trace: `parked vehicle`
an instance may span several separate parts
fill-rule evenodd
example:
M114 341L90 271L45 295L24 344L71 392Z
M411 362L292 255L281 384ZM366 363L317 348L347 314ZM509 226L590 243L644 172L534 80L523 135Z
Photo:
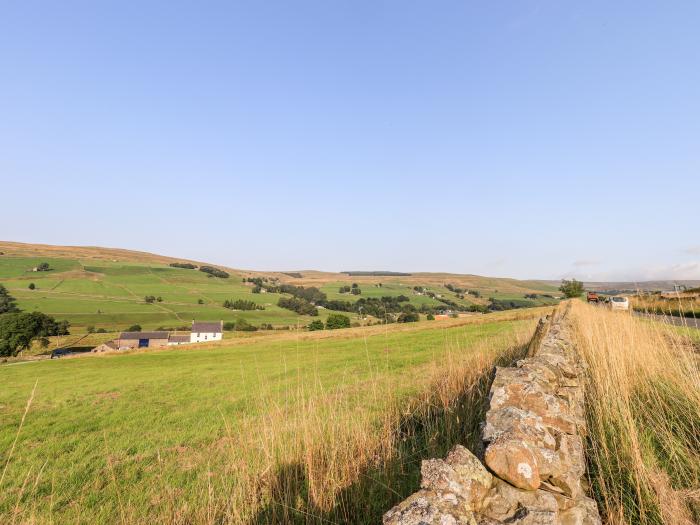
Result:
M587 293L587 302L590 303L598 303L600 302L600 298L596 292L592 292L590 291L588 292Z
M620 310L625 311L629 310L629 301L627 297L615 296L610 299L609 305L612 310Z

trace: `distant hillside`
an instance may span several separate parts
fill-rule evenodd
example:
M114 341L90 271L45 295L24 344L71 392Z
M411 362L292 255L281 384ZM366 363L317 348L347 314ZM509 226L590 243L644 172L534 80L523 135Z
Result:
M542 282L441 273L413 273L409 275L356 275L308 270L283 272L265 272L235 269L209 263L116 248L55 246L0 241L0 281L18 301L20 309L41 311L70 321L75 332L85 330L88 326L114 331L139 323L144 329L186 327L193 319L204 320L245 321L255 326L294 327L307 325L312 318L278 306L279 299L291 297L284 285L316 287L326 296L331 308L354 303L359 300L378 301L383 297L396 298L422 312L448 308L455 311L486 307L497 302L499 308L534 306L555 302L556 287ZM237 310L223 307L225 301L248 303L249 310ZM226 272L230 277L214 275L199 270L203 265ZM319 317L323 320L332 312L327 308L318 308ZM43 262L52 269L44 272L32 271ZM355 322L362 321L357 313L347 312ZM195 268L173 267L177 263ZM265 286L256 285L263 279Z
M700 286L700 280L654 280L650 281L612 281L608 282L602 281L584 281L584 287L588 290L600 291L611 290L642 290L646 291L657 290L665 291L674 289L674 285L683 285L689 288L695 288ZM560 281L542 281L553 286L559 286Z

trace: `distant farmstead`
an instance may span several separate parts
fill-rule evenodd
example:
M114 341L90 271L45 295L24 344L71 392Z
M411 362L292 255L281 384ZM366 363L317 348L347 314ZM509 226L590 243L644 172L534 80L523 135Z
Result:
M145 331L141 332L133 331L122 332L117 339L101 344L93 349L93 352L100 352L144 348L154 348L223 340L223 321L213 322L199 322L192 320L191 333L177 333L165 331Z
M193 343L205 342L221 340L223 332L223 321L215 322L199 322L193 321L190 336L190 342Z

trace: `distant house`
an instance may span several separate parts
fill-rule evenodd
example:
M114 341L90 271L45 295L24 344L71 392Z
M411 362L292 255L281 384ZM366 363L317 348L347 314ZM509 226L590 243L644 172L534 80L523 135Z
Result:
M190 336L190 343L195 343L213 341L222 340L223 328L223 321L215 322L199 322L193 321Z
M154 331L152 332L122 332L117 340L117 345L119 349L164 347L168 345L169 335L168 331Z
M191 341L191 335L189 334L182 335L170 334L168 338L168 346L178 345L183 344L189 344Z

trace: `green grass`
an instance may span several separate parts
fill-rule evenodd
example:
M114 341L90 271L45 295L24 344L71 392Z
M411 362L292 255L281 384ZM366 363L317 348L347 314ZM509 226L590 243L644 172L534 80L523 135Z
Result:
M440 372L437 377L448 377L449 359L465 360L480 356L486 347L502 352L515 330L531 330L534 320L495 321L443 328L438 322L408 326L374 327L319 334L275 336L241 344L228 343L198 348L86 357L0 366L0 469L8 462L8 469L0 488L0 517L16 514L17 522L60 523L113 523L120 520L148 523L237 522L245 506L227 507L236 498L251 498L258 493L246 484L266 473L285 471L287 461L338 441L352 454L353 433L330 426L361 421L363 433L378 432L391 406L408 407L411 396L434 390L419 378L430 368ZM430 438L427 443L414 444L404 466L393 466L401 480L388 489L388 465L372 463L374 484L365 479L361 488L354 481L355 503L365 505L361 510L331 509L329 516L359 512L367 522L376 521L383 510L416 487L419 457L444 451ZM13 456L8 458L27 400L36 382L36 390ZM268 508L257 521L285 520ZM455 410L455 428L464 433L464 413ZM244 503L264 507L264 496ZM342 498L343 491L331 492L331 497Z

